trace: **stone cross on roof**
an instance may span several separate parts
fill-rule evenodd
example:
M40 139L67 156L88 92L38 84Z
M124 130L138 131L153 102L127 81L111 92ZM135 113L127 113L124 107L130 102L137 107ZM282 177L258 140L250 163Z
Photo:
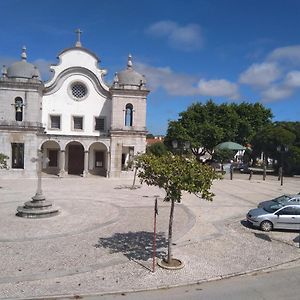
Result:
M128 58L127 69L132 69L133 64L132 63L132 55L130 54L129 53Z
M26 46L23 46L22 48L21 59L24 61L26 61L27 57L26 50Z
M77 35L77 41L75 45L77 47L81 47L82 45L80 39L82 33L83 33L80 29L76 29L78 30L75 30L75 32Z

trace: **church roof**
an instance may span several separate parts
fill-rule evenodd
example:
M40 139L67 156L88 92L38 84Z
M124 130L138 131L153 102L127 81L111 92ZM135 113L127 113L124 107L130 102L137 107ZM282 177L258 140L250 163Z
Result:
M82 51L90 55L95 58L97 62L100 62L100 60L98 56L93 52L86 48L80 46L76 46L74 47L70 47L63 50L58 54L58 58L63 54L70 51L75 50Z
M141 74L134 70L132 66L132 57L130 54L128 57L127 69L120 71L117 73L116 74L115 79L114 81L120 86L144 86L145 84L145 77Z
M8 68L7 69L7 77L10 78L21 78L30 79L35 78L39 80L41 80L40 74L38 69L32 64L27 62L26 48L24 47L23 47L21 56L22 60L14 63Z
M74 47L67 48L60 52L58 56L58 58L63 54L66 52L74 50L77 50L82 51L90 55L95 58L97 62L100 62L100 60L97 55L88 49L83 47L81 41L81 35L83 32L79 29L78 29L74 31L77 35L77 40Z

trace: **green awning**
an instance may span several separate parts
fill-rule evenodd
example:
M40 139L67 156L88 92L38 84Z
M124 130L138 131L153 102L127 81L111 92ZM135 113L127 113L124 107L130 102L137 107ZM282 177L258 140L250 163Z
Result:
M228 141L229 142L224 142L219 144L214 148L217 149L221 149L238 150L244 150L247 148L239 144L234 142Z

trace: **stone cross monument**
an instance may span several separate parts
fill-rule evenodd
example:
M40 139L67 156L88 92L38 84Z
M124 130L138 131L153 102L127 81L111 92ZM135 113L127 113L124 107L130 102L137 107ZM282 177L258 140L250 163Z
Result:
M33 196L31 201L25 202L24 206L19 206L17 209L17 216L29 218L41 218L53 216L59 214L59 209L53 205L49 200L48 202L43 194L42 189L42 164L44 157L42 152L38 150L38 157L31 159L32 162L36 162L37 166L37 190L35 195Z

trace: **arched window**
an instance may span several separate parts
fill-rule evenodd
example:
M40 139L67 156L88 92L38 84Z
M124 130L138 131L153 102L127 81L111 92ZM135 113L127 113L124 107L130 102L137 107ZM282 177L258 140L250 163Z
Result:
M125 126L132 126L133 122L133 105L131 104L127 104L125 108Z
M15 120L18 121L23 121L23 101L21 97L17 97L16 99L15 97Z

